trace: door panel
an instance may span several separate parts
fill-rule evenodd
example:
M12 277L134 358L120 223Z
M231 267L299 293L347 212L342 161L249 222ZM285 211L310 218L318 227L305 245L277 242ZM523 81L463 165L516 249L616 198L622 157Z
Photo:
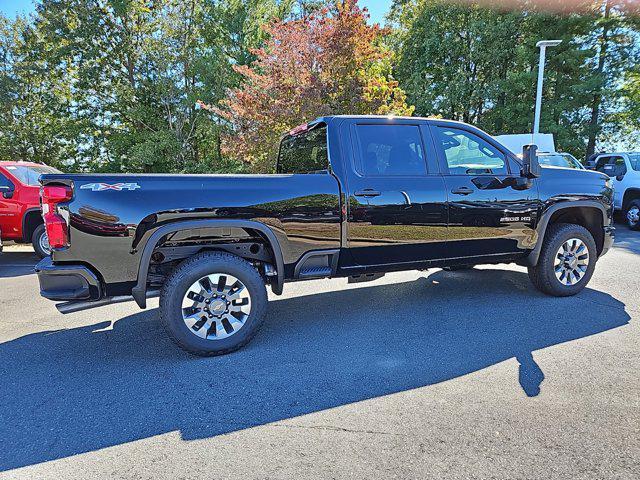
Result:
M522 178L518 173L511 173L508 155L480 133L446 125L435 124L431 131L439 154L449 200L449 232L448 257L469 257L520 252L535 245L536 237L535 227L539 205L537 188L535 181Z
M355 265L366 266L418 262L440 257L444 254L447 236L446 197L443 178L438 174L429 174L436 164L431 141L424 144L419 124L396 122L392 124L371 122L352 125L353 168L349 169L348 225L347 234L351 256ZM430 155L433 163L426 161Z
M353 195L349 197L348 235L351 252L356 263L362 265L378 265L392 263L417 262L441 257L444 253L447 236L446 213L446 201L443 177L436 176L417 179L401 178L388 180L378 179L370 179L360 182L362 187L374 189L380 194L376 196L365 196Z
M13 198L5 198L3 193L8 191L4 189L0 190L0 230L4 239L19 239L21 232L21 216L20 214L21 208L17 198L18 193L15 189L15 184L6 176L0 172L0 185L9 187L13 193Z
M518 252L523 249L532 248L536 241L535 228L538 208L537 189L533 182L522 186L520 179L508 176L479 177L469 177L447 176L445 180L447 188L450 192L449 211L449 235L450 243L448 249L451 256L460 257ZM470 193L462 195L453 192L466 188Z

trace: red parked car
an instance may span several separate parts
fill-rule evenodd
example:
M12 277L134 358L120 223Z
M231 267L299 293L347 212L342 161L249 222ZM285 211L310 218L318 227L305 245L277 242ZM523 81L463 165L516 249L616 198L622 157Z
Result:
M0 162L0 229L3 241L11 240L20 243L32 243L35 251L41 258L50 255L50 249L45 230L41 213L39 198L40 183L39 176L46 173L61 173L57 170L45 165L26 162Z

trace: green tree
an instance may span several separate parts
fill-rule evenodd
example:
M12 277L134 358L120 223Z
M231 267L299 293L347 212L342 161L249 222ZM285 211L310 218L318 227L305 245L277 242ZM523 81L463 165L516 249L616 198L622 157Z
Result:
M561 39L563 43L549 51L546 68L541 130L555 135L558 147L580 156L595 145L597 137L603 133L608 134L615 129L616 116L609 114L620 108L618 93L619 80L633 64L629 19L634 16L624 11L622 3L584 1L579 10L568 10L576 4L557 4L554 11L536 9L534 2L523 1L516 4L519 8L510 10L496 8L497 3L483 2L460 3L437 0L396 0L389 18L396 27L392 45L399 54L395 72L418 114L440 116L474 123L492 133L522 133L532 130L538 58L537 41L544 39Z
M3 157L8 157L27 141L17 142L15 137L29 137L28 154L19 158L38 159L53 164L66 163L67 168L80 170L149 172L162 171L236 171L243 166L220 156L220 127L216 121L196 108L197 98L214 103L223 98L227 89L238 85L242 78L232 68L249 63L254 57L250 50L261 45L266 35L260 25L288 14L293 7L293 1L217 0L42 0L31 18L2 22L2 47L4 62L2 94L13 101L5 103L1 122Z
M624 1L602 0L594 4L594 15L595 19L593 31L589 37L595 55L591 65L593 76L589 92L591 97L589 118L587 132L588 137L586 151L587 157L596 151L598 138L602 132L611 134L613 130L620 128L618 111L624 107L624 102L620 102L624 93L620 87L621 79L625 78L625 72L633 71L640 62L640 45L638 45L638 24L636 12L629 10L630 4Z
M280 136L293 127L319 116L344 113L353 114L411 114L413 108L407 106L405 94L390 76L392 54L379 43L384 33L379 26L367 26L365 13L358 6L356 0L345 0L319 12L298 19L275 21L265 28L270 38L264 47L255 51L257 59L249 66L238 66L234 69L244 80L238 88L230 90L227 98L218 106L203 105L217 117L227 120L230 129L226 139L226 154L245 162L255 171L270 172L275 164L274 158Z
M19 17L14 21L9 21L5 16L0 16L0 160L19 160L50 163L59 167L66 156L75 153L65 138L77 133L74 123L69 119L73 108L70 96L70 88L56 72L51 72L47 63L40 58L42 46L38 43L36 34L25 18Z
M202 50L202 36L199 31L203 9L200 2L162 1L150 3L142 1L74 0L65 1L45 0L37 9L35 26L47 46L46 57L55 67L64 71L73 84L73 100L77 108L75 119L87 127L79 141L89 146L94 154L90 159L76 157L77 167L95 170L122 171L162 171L183 170L189 160L197 160L196 140L199 117L195 106L199 54Z
M537 9L531 0L511 2L518 10L507 10L488 0L467 3L432 0L395 0L389 19L394 33L368 25L355 0L38 0L34 15L10 20L0 15L0 158L38 161L73 170L150 172L232 172L266 168L281 132L314 116L330 113L409 113L406 103L415 104L420 115L436 115L475 123L492 133L519 133L531 130L538 56L535 43L542 38L561 38L564 43L548 52L542 120L542 131L554 133L559 147L580 155L639 131L640 24L636 2L629 0L583 0L578 11L567 10L576 2L544 2L555 7L553 13ZM196 101L221 107L214 116L197 108Z
M518 14L503 13L475 5L427 0L423 1L408 1L398 5L391 15L399 22L393 45L398 49L397 75L411 102L416 106L416 113L423 115L436 115L476 124L490 107L493 96L501 92L501 82L505 81L517 57L517 46L520 29L518 24L521 20Z

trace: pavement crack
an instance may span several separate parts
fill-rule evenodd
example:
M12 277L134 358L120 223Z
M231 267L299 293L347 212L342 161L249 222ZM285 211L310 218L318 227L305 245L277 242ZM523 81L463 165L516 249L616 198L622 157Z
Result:
M624 306L622 307L608 303L604 302L601 302L587 298L578 296L577 299L583 301L587 302L601 306L629 311L633 311L634 312L638 310L634 308L623 304Z
M352 429L328 425L302 425L294 424L274 423L270 426L297 429L320 430L341 432L362 434L383 435L403 437L407 437L407 435L399 433L381 431L371 430Z

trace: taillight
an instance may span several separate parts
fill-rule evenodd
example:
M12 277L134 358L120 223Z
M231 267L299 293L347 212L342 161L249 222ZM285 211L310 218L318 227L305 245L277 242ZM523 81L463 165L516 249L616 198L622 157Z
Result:
M73 191L71 187L55 185L57 186L43 186L41 190L41 195L42 211L49 244L53 248L63 248L69 246L68 230L68 226L64 217L59 214L57 204L71 200L73 196Z

